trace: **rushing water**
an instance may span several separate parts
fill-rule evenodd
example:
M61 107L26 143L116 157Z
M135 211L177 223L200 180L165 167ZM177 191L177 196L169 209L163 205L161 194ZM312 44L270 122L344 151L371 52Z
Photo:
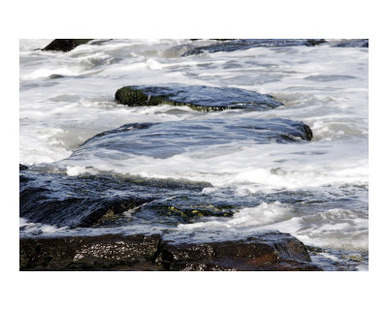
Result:
M51 40L20 40L20 163L30 167L21 172L21 235L99 234L104 232L169 231L171 235L208 237L216 234L231 238L270 229L292 234L309 247L313 260L328 270L368 269L368 49L363 41L333 41L315 46L307 46L303 40L276 42L265 40L244 41L236 45L203 40L94 40L67 53L40 50ZM126 85L166 86L191 91L191 101L205 100L207 91L213 88L219 104L233 90L248 97L254 92L270 96L275 105L264 109L244 107L208 112L181 106L162 105L128 107L114 100L115 91ZM313 140L304 139L300 132L305 123L313 132Z

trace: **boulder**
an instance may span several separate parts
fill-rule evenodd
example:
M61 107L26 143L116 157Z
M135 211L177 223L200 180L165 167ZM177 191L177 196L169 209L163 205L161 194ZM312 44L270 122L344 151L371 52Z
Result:
M160 86L142 86L136 85L123 87L117 90L115 94L115 100L122 104L130 106L152 106L166 104L177 106L187 106L193 109L203 111L218 111L228 109L236 109L249 108L257 110L269 110L283 105L268 95L259 94L259 93L238 88L228 87L215 87L191 85L171 84Z
M92 40L93 39L56 39L53 41L48 45L44 48L41 50L46 51L60 51L67 52L82 44L88 43L88 42Z
M285 119L260 119L252 118L230 119L215 118L198 121L193 119L182 122L144 123L131 123L112 130L101 133L91 138L72 153L71 157L86 157L93 152L98 158L101 151L121 151L125 156L140 155L151 156L155 158L168 158L183 153L189 147L193 150L201 151L208 147L227 144L233 142L245 143L253 141L258 144L279 143L295 143L312 140L313 134L310 127L302 122Z

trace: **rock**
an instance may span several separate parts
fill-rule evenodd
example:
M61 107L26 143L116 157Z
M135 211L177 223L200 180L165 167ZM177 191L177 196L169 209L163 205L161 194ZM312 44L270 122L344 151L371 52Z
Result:
M57 227L62 227L67 226L71 228L99 226L110 222L124 212L135 208L154 199L149 195L145 195L141 196L137 194L138 187L126 188L127 193L120 196L109 194L109 190L124 188L123 185L111 178L78 177L70 177L58 174L40 174L27 170L20 174L20 216L32 222L53 225Z
M46 51L60 51L67 52L82 44L88 43L88 42L92 40L93 39L56 39L53 41L48 45L44 48L41 50Z
M124 125L116 129L101 133L88 140L70 155L77 157L81 156L85 157L89 154L96 153L97 158L106 151L119 151L129 157L133 154L137 156L142 155L157 158L168 158L185 152L186 148L190 147L192 151L202 151L206 147L224 145L235 141L242 144L248 141L259 144L300 142L309 141L313 138L313 134L309 126L301 122L284 119L257 119L253 118L235 119L223 119L217 118L199 121L193 120L187 120L183 122L143 123L132 123Z
M347 48L359 47L368 48L369 44L369 40L367 39L345 39L343 40L336 41L331 45L334 47L349 47Z
M66 77L63 75L57 74L53 74L48 77L51 79L56 79L62 78Z
M204 205L194 206L181 203L181 206L178 201L174 205L156 201L148 204L147 209L152 210L157 214L157 216L165 222L170 222L174 225L191 223L195 223L198 219L206 217L232 217L234 213L231 206Z
M306 46L313 46L327 42L322 39L241 39L239 40L232 40L224 42L203 46L196 47L186 52L181 56L187 56L200 54L206 52L210 53L221 52L232 52L238 50L244 50L252 48L261 47L267 47L272 48L277 47Z
M30 238L20 239L20 270L155 270L159 268L152 263L154 256L157 252L160 241L160 235L154 235L148 236L139 234L126 236L120 235L107 235L88 237L40 238Z
M20 172L22 170L27 170L28 168L28 166L21 164L19 164L19 168Z
M116 91L115 98L119 103L131 106L152 106L166 104L177 106L188 106L193 109L203 111L218 111L226 109L231 109L250 108L260 110L266 110L278 107L283 104L275 100L271 96L259 94L259 93L242 89L229 87L220 87L198 86L194 85L190 86L178 84L170 84L162 86L140 86L136 85L123 87Z
M273 232L241 240L195 243L188 241L183 243L169 240L163 241L160 234L150 235L139 234L133 235L110 235L40 238L20 238L20 270L172 270L186 270L190 271L205 270L288 270L292 271L309 270L322 270L312 263L305 247L302 243L290 235L277 232Z
M201 243L179 242L168 242L163 246L155 262L162 265L166 270L205 271L228 270L291 270L322 270L312 263L306 248L300 241L288 234L273 232L257 237L252 237L242 240L210 242Z
M305 44L307 46L315 46L320 45L326 43L327 43L327 41L323 39L308 39Z
M211 183L168 179L158 179L135 177L88 176L70 176L60 173L40 173L32 169L20 171L20 216L30 223L46 224L58 228L101 227L120 227L127 224L140 225L146 231L163 223L169 223L174 226L180 223L194 222L196 218L204 216L229 216L233 213L230 207L219 205L210 198L207 205L201 205L202 190L206 187L211 187ZM21 234L25 232L22 227ZM130 216L125 212L130 211ZM166 203L166 197L170 198Z

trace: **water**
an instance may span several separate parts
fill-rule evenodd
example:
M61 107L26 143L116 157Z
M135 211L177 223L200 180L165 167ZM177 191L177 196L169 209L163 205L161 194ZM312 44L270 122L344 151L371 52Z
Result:
M303 40L293 40L280 45L257 40L243 44L243 48L224 46L219 42L206 40L94 40L66 53L35 50L44 46L51 40L20 40L20 163L30 167L21 172L21 236L51 235L120 233L163 231L173 235L203 238L220 234L229 239L270 229L290 233L309 247L313 260L327 270L364 270L368 268L368 48L362 47L365 41L333 41L315 46L306 46ZM219 105L228 93L237 88L239 93L253 92L271 96L273 101L281 104L259 109L251 106L208 112L181 106L162 105L130 107L116 103L114 96L117 89L129 85L158 86L189 90L192 101L205 100L206 92L198 91L213 89ZM308 125L314 134L311 142L304 135L303 124ZM213 48L204 47L214 43Z

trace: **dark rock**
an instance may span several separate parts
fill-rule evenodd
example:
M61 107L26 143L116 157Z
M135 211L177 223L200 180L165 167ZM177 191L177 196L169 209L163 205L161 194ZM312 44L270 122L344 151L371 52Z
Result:
M88 42L92 40L93 39L56 39L53 41L42 50L45 51L61 51L65 52L69 51L82 44L88 43Z
M85 156L93 152L97 152L96 157L103 149L118 151L128 154L151 156L155 158L167 158L184 152L185 148L189 147L193 150L201 150L204 146L210 146L221 145L233 142L255 141L258 144L264 144L276 142L281 143L308 141L312 140L313 134L309 126L301 122L284 119L253 119L249 118L235 119L228 119L208 119L200 121L192 120L188 120L184 122L173 122L134 124L126 124L117 129L101 133L85 142L81 147L73 152L72 156Z
M247 271L260 270L287 270L291 271L296 270L322 270L313 264L303 243L290 235L275 232L261 235L260 237L251 237L244 240L199 243L181 242L168 242L162 246L161 250L155 262L162 265L166 270L205 271L228 270L243 270Z
M120 227L128 224L141 225L146 231L163 223L174 226L180 223L192 222L203 216L227 216L232 214L231 207L219 205L217 199L209 199L204 204L201 193L204 187L210 187L211 184L204 182L195 182L182 180L129 177L124 178L107 176L69 176L59 173L41 173L30 169L20 172L20 216L29 222L52 225L59 227L67 226L71 228L84 227ZM22 226L20 234L30 234L26 225L26 231ZM130 211L130 216L125 215L125 211ZM172 197L166 204L166 197ZM35 235L40 231L34 231Z
M123 185L116 181L115 183L109 178L85 178L69 177L64 175L54 174L39 174L29 170L21 175L20 182L20 216L32 222L53 225L60 227L67 226L72 228L77 227L89 227L99 225L103 225L113 220L119 215L126 211L133 209L147 202L152 201L153 198L148 195L141 196L136 192L139 192L139 187L127 188L128 192L126 194L118 196L110 194L110 190L113 190L113 186L123 189Z
M359 47L368 48L369 44L369 40L367 39L343 39L345 40L341 40L332 44L333 47L349 47L347 48Z
M270 96L260 94L256 92L237 88L225 87L191 86L176 84L160 86L151 87L149 86L125 86L116 91L115 98L119 103L131 106L151 106L164 104L168 104L176 106L188 106L194 109L202 111L217 111L227 109L249 108L261 110L266 110L278 107L283 104L275 100Z
M279 47L306 46L313 46L327 42L322 39L241 39L239 40L232 40L224 42L212 44L210 45L197 47L190 50L183 54L182 56L187 56L200 54L206 52L210 53L221 52L232 52L238 50L244 50L252 48L261 47L268 47L270 48Z
M28 166L21 164L19 164L19 170L27 170L28 168Z
M302 123L300 126L302 127L301 132L302 130L305 134L305 140L310 141L311 141L313 137L313 133L311 129L308 125Z
M213 205L188 205L186 200L181 203L178 201L170 201L174 204L167 204L162 202L154 201L147 205L147 209L154 212L154 213L159 219L165 223L170 223L175 226L176 225L184 223L193 223L197 221L202 218L209 217L231 217L234 213L231 206L219 205L221 206Z
M128 236L118 235L104 235L102 236L85 237L43 238L32 238L20 239L20 270L156 270L159 268L152 263L154 256L157 252L160 241L160 235L154 235L150 236L142 235L132 235Z
M57 74L53 74L48 77L51 79L55 79L62 78L66 77L63 75Z
M327 41L323 39L308 39L305 44L307 46L315 46L320 45L326 43L327 43Z
M188 270L192 271L201 270L288 270L292 271L309 270L322 270L312 263L305 247L301 242L289 235L276 232L272 232L242 240L195 243L185 242L163 241L160 235L146 235L142 234L132 235L110 235L43 238L20 238L20 270Z

